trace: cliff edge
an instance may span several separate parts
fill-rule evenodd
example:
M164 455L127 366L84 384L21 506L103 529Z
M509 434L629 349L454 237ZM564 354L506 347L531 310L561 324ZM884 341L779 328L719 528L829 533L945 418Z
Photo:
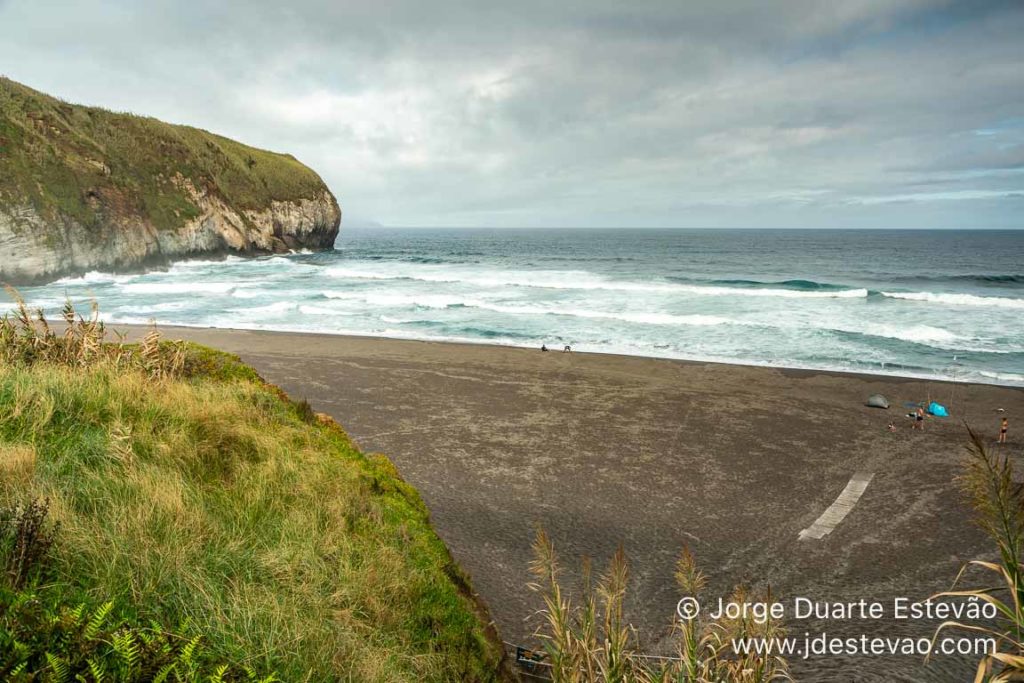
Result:
M318 175L291 156L259 150L196 128L169 124L153 119L66 103L5 78L0 78L0 283L33 284L94 270L131 270L198 255L223 253L250 254L280 253L293 249L331 249L342 219L339 204Z

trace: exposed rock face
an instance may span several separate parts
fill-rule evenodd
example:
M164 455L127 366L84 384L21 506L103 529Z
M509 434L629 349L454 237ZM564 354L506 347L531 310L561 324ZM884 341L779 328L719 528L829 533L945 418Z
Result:
M196 203L203 210L201 215L184 223L179 229L159 230L142 217L121 216L87 229L72 218L62 217L56 221L46 221L30 206L0 206L0 282L15 284L34 284L94 270L133 270L200 255L231 253L246 255L286 252L295 249L331 249L338 233L342 213L335 199L326 189L320 196L292 201L275 201L263 211L237 212L219 198L196 195Z
M342 211L320 176L291 156L257 149L197 128L168 124L152 119L70 104L0 77L0 283L33 284L94 270L136 270L198 255L279 253L294 249L332 249L339 228Z

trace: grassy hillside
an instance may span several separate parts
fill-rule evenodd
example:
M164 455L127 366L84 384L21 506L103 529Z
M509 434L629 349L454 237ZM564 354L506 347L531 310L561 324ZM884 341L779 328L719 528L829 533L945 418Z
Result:
M31 501L47 501L50 518L59 523L52 548L31 580L15 585L11 546L0 550L0 608L9 608L28 592L59 615L84 602L86 614L111 600L113 619L132 629L153 622L157 631L200 634L207 659L278 676L284 681L470 681L495 679L501 650L488 636L460 572L429 524L427 512L415 490L401 480L387 458L362 454L336 425L285 397L236 359L201 347L147 341L138 347L98 345L100 326L78 323L70 336L48 333L37 323L24 320L0 328L0 528ZM0 609L0 639L18 631L17 610ZM49 670L41 649L61 650L53 638L39 647L30 669Z
M256 149L202 130L165 123L154 119L69 104L0 76L0 205L33 205L47 221L66 215L87 226L97 225L104 215L137 215L149 220L159 229L171 229L198 215L197 207L172 180L179 172L197 187L219 195L239 211L264 208L272 201L314 197L326 189L318 175L292 157Z

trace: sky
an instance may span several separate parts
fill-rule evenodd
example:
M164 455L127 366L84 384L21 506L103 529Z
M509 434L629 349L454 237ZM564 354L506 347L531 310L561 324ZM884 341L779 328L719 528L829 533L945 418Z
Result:
M107 1L0 0L0 74L69 101L143 114L200 127L267 149L289 152L318 171L339 199L348 225L542 227L1024 228L1024 1L850 0L541 1L389 0Z

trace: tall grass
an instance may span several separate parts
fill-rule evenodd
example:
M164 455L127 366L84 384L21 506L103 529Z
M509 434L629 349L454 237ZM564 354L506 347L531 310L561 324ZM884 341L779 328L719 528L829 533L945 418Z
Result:
M31 683L36 680L51 683L272 683L278 679L272 674L260 677L253 669L219 662L205 649L202 634L196 634L186 622L171 631L154 621L143 625L115 616L115 602L109 601L92 606L82 603L71 605L62 602L54 583L50 554L58 535L58 527L48 521L49 510L46 501L31 501L16 508L0 508L0 566L6 570L0 576L0 679L8 683Z
M54 586L65 604L113 602L124 607L122 618L193 624L218 658L257 670L276 672L283 680L482 681L498 677L501 649L489 636L459 570L431 528L424 504L385 458L364 456L332 421L314 419L232 357L203 348L150 340L138 345L105 342L101 325L93 318L73 318L74 332L58 332L24 310L0 323L0 506L15 506L32 499L46 499L61 530L53 550Z
M998 561L974 560L965 564L957 576L952 590L937 594L932 598L951 597L979 599L995 607L997 615L996 624L986 625L949 621L938 626L933 641L946 629L959 629L978 633L995 639L999 650L980 658L976 672L976 681L998 682L1024 680L1024 564L1021 559L1024 546L1024 484L1014 482L1013 465L1008 455L990 453L982 437L968 427L969 440L967 465L961 479L961 484L976 514L976 521L995 544L999 557ZM971 569L979 569L992 579L992 584L977 588L957 589Z
M86 367L101 363L117 369L140 369L152 379L182 375L186 368L186 346L180 342L163 342L159 331L155 327L147 333L140 344L127 344L120 338L114 343L108 343L106 329L99 317L98 307L94 301L88 319L78 313L69 300L62 309L63 332L53 328L41 309L30 310L15 288L7 287L6 291L15 303L15 311L0 317L0 363L19 365L47 363L68 367Z
M770 619L760 624L751 619L719 620L679 617L672 624L676 652L670 657L651 657L640 651L637 630L624 620L623 613L629 574L626 556L620 547L605 570L595 581L589 561L584 561L581 579L582 593L577 604L563 587L563 569L550 539L541 529L534 543L534 560L530 566L536 581L529 586L542 596L541 623L536 634L544 641L547 669L554 683L718 683L722 681L737 683L763 683L776 680L789 680L787 663L782 658L752 654L739 655L733 652L732 640L739 639L780 637L785 634L780 623ZM678 562L675 577L682 595L692 597L700 595L706 585L706 580L688 549L684 549ZM731 599L740 602L755 599L738 588Z

